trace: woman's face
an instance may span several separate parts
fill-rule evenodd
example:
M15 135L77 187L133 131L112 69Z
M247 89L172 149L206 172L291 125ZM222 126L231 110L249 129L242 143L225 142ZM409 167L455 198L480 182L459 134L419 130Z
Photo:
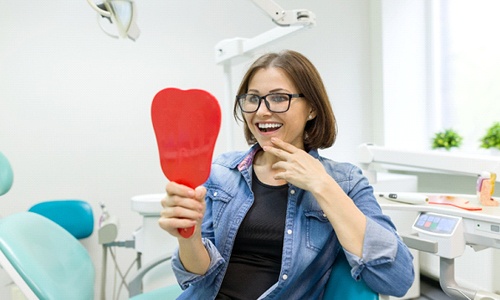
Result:
M281 113L275 113L268 110L263 100L258 110L253 113L242 113L249 129L261 146L271 145L270 141L271 137L276 137L301 149L304 149L304 131L305 125L311 115L311 119L315 117L315 113L311 108L304 98L292 98L289 110ZM259 69L250 80L247 93L263 96L272 93L277 93L298 94L303 91L298 91L286 74L280 68L268 68L264 69Z

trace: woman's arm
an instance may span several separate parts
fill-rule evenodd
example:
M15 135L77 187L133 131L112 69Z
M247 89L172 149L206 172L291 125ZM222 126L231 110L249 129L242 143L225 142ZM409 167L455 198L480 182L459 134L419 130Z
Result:
M202 275L206 273L210 264L210 258L201 238L201 224L206 207L205 200L206 189L202 186L192 189L186 186L178 184L174 182L169 182L166 187L167 197L161 201L163 208L159 222L159 226L178 239L179 247L179 257L182 264L186 271L196 274ZM185 228L195 226L195 230L192 236L188 238L183 237L178 233L178 228Z
M326 175L318 176L318 184L314 184L314 190L310 191L315 198L332 225L335 231L340 243L344 249L357 256L362 258L365 233L366 229L366 217L354 203L352 199L348 197L342 189L332 177L325 172Z
M277 139L273 139L273 147L266 146L262 149L273 154L280 160L272 167L279 170L273 178L285 180L290 183L313 194L315 198L332 225L354 271L354 276L361 276L370 287L379 293L400 296L404 295L411 285L414 279L412 256L408 249L397 235L394 226L388 217L383 214L373 194L373 190L361 173L359 169L352 166L345 170L346 181L339 183L326 171L321 161L313 157L304 151ZM397 286L388 283L398 282Z

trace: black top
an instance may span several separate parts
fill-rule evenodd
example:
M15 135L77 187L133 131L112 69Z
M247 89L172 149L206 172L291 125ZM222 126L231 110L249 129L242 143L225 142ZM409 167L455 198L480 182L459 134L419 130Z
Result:
M280 271L285 225L288 185L276 186L267 185L259 181L254 172L252 187L254 195L254 203L241 224L236 237L228 268L218 295L216 299L224 300L229 299L255 300L274 284L278 281Z

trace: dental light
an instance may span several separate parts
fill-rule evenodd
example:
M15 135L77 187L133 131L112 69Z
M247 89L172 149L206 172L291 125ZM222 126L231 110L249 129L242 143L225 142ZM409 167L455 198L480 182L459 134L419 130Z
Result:
M132 0L106 0L101 4L97 5L91 0L86 0L89 4L98 14L98 23L102 30L108 35L115 38L129 38L134 41L139 37L140 31L136 23L137 14L135 4ZM110 23L105 25L106 19ZM114 24L115 25L110 28L109 24ZM117 30L117 34L110 31Z
M235 38L223 40L215 46L215 59L217 64L222 64L239 57L244 56L257 49L278 39L304 28L308 28L314 26L316 22L314 13L308 10L303 9L285 10L272 0L253 0L251 1L273 20L272 21L278 26L259 35L252 38Z

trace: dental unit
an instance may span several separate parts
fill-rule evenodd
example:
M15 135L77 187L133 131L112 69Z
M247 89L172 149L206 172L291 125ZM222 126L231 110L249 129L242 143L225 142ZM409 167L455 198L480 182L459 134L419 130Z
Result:
M486 291L476 288L472 284L467 286L458 284L455 278L455 258L462 256L465 252L466 246L470 246L475 252L489 248L500 249L500 210L497 199L492 198L495 183L499 178L495 176L500 170L500 157L475 155L458 155L431 151L425 152L397 150L368 144L364 144L359 147L359 160L364 171L372 182L377 182L377 164L382 164L386 166L401 166L445 173L466 174L474 176L478 176L475 194L448 194L444 195L431 193L375 193L382 208L386 212L414 212L417 216L411 227L410 234L402 234L403 240L410 248L435 255L439 257L439 280L441 287L445 293L454 299L500 299L500 295L490 291Z

